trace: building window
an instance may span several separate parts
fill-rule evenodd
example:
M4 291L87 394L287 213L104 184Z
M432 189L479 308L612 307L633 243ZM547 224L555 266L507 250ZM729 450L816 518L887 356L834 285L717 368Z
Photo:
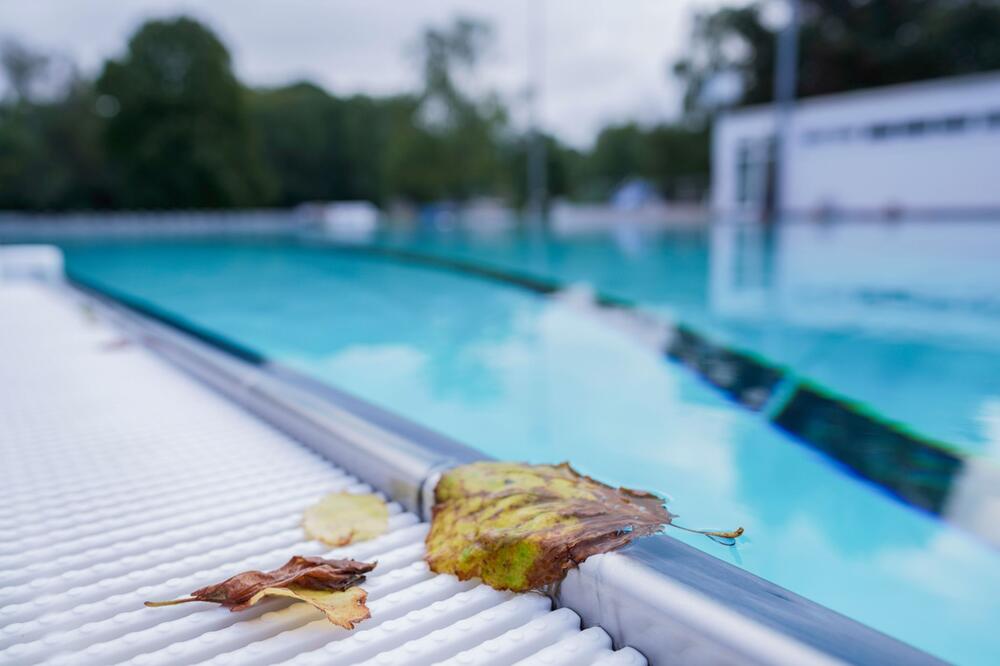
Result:
M869 127L869 134L873 140L881 140L887 137L889 133L889 125L884 123L873 125Z
M959 116L952 116L944 120L944 126L947 131L954 132L963 130L966 126L967 122L967 118Z
M735 198L737 206L746 209L768 205L774 188L773 184L776 144L773 136L746 139L738 143L736 157L736 169Z
M822 143L839 142L845 142L851 139L852 130L848 127L837 127L833 128L816 128L805 130L801 135L802 142L810 145Z
M799 134L799 139L802 143L810 146L838 142L847 142L856 135L874 141L881 141L899 138L913 138L928 135L965 132L979 130L1000 130L1000 109L992 109L987 111L966 115L941 116L928 118L917 118L888 122L880 122L854 128L844 126L831 128L813 127L805 129Z
M867 126L866 132L870 139L878 141L901 137L910 137L938 133L952 133L965 131L981 122L980 117L957 116L953 116L923 119L913 119L906 121L877 123Z
M745 204L750 202L752 157L752 152L750 144L744 141L738 146L736 183L737 187L736 197L739 204Z

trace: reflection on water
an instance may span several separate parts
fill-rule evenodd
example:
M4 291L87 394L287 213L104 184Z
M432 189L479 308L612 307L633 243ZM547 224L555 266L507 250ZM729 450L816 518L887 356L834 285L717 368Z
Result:
M620 247L607 237L568 238L536 245L516 236L482 238L463 234L396 234L378 243L477 261L572 283L584 282L603 292L627 299L692 326L734 349L753 352L835 393L864 404L882 416L926 436L1000 461L1000 442L990 438L992 414L986 406L1000 394L1000 225L962 221L837 224L791 224L770 228L722 223L705 230L662 233Z
M765 411L776 425L907 503L943 516L1000 546L1000 531L994 518L999 486L981 482L982 474L968 475L974 463L949 446L912 434L877 415L860 409L841 397L837 397L804 382L767 359L727 348L682 325L664 325L612 295L597 295L585 288L573 288L553 295L565 302L583 305L601 316L603 323L621 326L626 321L634 339L655 342L653 347L693 369L705 380L748 408ZM552 295L555 288L552 282L445 257L383 247L367 248L337 246L328 249L441 269L505 284L512 284L540 294ZM753 264L769 275L774 233L767 233L763 251ZM757 287L767 284L767 280L753 280ZM989 465L976 465L979 472ZM965 498L958 504L953 497Z
M658 337L636 345L637 331L606 323L608 313L579 298L541 298L526 290L429 267L287 243L177 242L67 247L71 270L139 297L501 458L546 462L571 461L583 471L609 482L654 489L672 496L671 508L687 525L708 528L746 527L748 538L735 551L679 531L675 537L940 656L961 663L992 663L1000 648L1000 554L953 526L887 496L885 491L850 474L769 421L769 412L742 408L689 368L664 360ZM895 328L844 330L801 321L784 323L771 302L785 273L780 232L771 249L742 259L740 288L770 291L757 306L741 305L738 313L714 310L716 257L706 234L656 238L623 254L603 240L586 239L532 249L509 237L487 245L466 238L394 239L411 248L482 260L572 282L588 281L603 292L627 297L662 315L668 312L723 340L746 327L758 332L743 349L798 353L801 336L893 340ZM922 354L941 353L958 339L952 331L939 340L909 335ZM996 415L999 393L987 383L965 393L967 399L989 400ZM985 456L962 473L989 483ZM977 450L998 433L984 428ZM937 390L961 377L937 381ZM886 377L898 363L886 361Z
M995 464L1000 450L990 433L995 417L986 407L1000 391L1000 309L999 228L983 223L894 223L882 224L793 224L765 227L743 224L717 224L710 229L659 234L639 242L630 234L627 244L594 236L539 243L482 241L474 236L422 235L383 239L382 245L418 249L426 255L456 257L570 281L582 276L606 296L626 299L697 325L678 324L667 352L737 401L753 409L764 409L780 427L904 501L947 518L1000 545L1000 485ZM939 327L942 310L955 315ZM967 455L986 455L988 463ZM696 256L700 262L676 260Z
M1000 225L968 222L915 222L838 225L798 224L780 226L772 230L717 224L711 234L710 321L725 338L788 366L791 371L848 398L857 401L921 434L1000 460L1000 443L990 438L991 428L985 406L1000 393ZM759 268L748 273L739 267L748 265Z

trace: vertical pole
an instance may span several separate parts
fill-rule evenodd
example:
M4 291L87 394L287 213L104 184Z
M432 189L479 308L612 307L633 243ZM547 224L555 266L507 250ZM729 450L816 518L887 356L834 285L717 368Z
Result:
M773 191L773 210L767 211L779 217L786 212L788 199L787 184L790 165L789 160L790 127L792 122L797 87L800 8L801 0L788 0L790 15L787 23L778 34L776 49L774 87L775 117Z
M529 221L533 229L539 229L542 225L546 208L547 188L546 149L544 137L539 127L541 95L543 85L545 8L544 0L527 0L528 16L528 74L529 78L528 93L528 116L529 128L527 152L527 181L526 185Z

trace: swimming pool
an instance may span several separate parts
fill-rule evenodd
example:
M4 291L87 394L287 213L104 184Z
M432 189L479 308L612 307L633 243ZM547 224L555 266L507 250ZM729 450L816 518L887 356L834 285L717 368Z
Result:
M962 663L992 663L1000 652L1000 639L992 629L1000 620L1000 554L967 531L891 496L769 420L767 411L741 407L690 368L670 360L627 326L616 325L584 298L546 298L512 280L490 279L389 253L332 247L292 239L214 240L64 243L69 270L92 283L138 298L498 457L536 462L572 461L580 470L606 481L668 493L683 524L698 527L746 527L748 537L735 550L674 530L675 537L939 656ZM834 392L865 403L870 412L951 446L965 458L991 465L998 455L995 406L1000 400L996 277L988 260L994 250L981 234L960 265L963 285L947 284L940 267L897 267L879 274L876 260L863 264L873 234L900 233L899 228L870 227L845 240L838 229L799 229L776 236L737 228L637 238L540 241L517 236L493 238L430 234L379 237L377 247L468 261L565 283L582 282L665 318L677 319ZM850 272L831 258L837 251L854 257ZM822 249L810 255L810 233Z

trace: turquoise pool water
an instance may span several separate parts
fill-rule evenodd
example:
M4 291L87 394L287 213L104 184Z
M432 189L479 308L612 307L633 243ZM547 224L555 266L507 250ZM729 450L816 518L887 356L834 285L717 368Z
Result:
M571 284L582 283L698 328L714 339L782 364L793 374L847 398L917 433L1000 462L1000 225L989 222L937 221L900 224L789 225L768 233L754 227L719 225L713 229L654 235L591 236L552 243L532 243L521 235L479 236L465 234L399 233L378 239L378 244L510 269Z
M290 241L166 241L65 244L69 269L90 280L143 300L501 458L546 462L569 461L603 481L665 492L685 525L709 528L746 527L747 537L734 549L676 530L673 535L695 546L952 662L995 664L1000 649L1000 553L948 523L897 501L770 424L763 415L735 405L698 376L576 302L541 297L517 287L361 253L344 253ZM841 266L842 279L828 272L838 264L809 255L809 239L762 237L729 231L640 238L630 237L537 243L518 237L479 239L464 236L414 235L378 238L380 244L485 262L591 286L635 301L661 316L679 318L752 351L773 357L800 372L990 464L997 453L998 357L995 293L980 284L994 269L967 258L961 267L967 288L935 286L934 270L913 267L909 293L870 266ZM829 252L844 240L828 229L820 244ZM788 258L789 247L806 255Z

